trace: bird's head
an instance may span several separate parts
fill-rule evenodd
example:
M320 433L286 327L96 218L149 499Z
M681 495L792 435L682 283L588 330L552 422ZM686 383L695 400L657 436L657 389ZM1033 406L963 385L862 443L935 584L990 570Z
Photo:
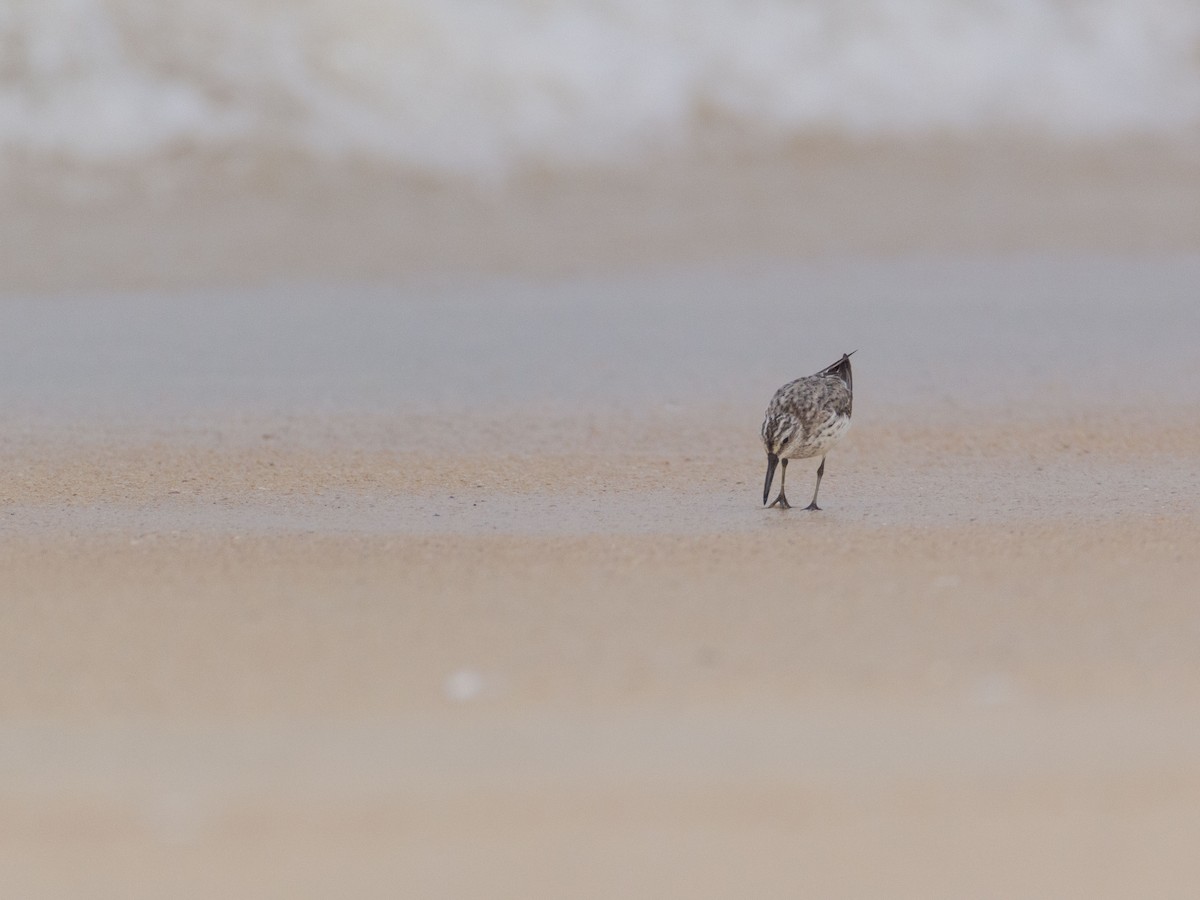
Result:
M782 455L795 434L795 427L778 416L769 415L765 420L762 427L761 435L764 446L769 457Z
M763 423L761 434L762 440L767 454L767 468L764 488L763 503L766 504L775 471L781 456L787 448L788 443L795 430L788 427L784 419L776 415L768 414Z

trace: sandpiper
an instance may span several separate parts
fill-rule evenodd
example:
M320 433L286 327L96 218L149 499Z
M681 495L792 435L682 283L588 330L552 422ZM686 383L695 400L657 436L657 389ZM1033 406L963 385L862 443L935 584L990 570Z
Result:
M775 393L767 409L761 432L762 439L767 453L767 468L763 499L766 505L776 466L782 460L780 493L769 507L791 508L783 491L788 459L821 457L814 494L807 510L819 510L817 495L825 467L825 455L847 432L851 423L853 391L850 358L852 351L833 364L811 376L803 377L786 384Z

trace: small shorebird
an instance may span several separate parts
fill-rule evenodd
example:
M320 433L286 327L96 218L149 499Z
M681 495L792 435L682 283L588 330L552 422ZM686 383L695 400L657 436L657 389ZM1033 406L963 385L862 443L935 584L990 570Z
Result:
M817 495L824 471L825 455L845 435L851 424L853 390L850 357L853 351L833 364L813 375L797 379L781 387L774 395L767 409L761 431L761 435L767 454L767 468L763 499L766 505L776 466L782 460L780 493L769 507L791 508L783 491L788 459L821 457L814 494L807 510L818 510Z

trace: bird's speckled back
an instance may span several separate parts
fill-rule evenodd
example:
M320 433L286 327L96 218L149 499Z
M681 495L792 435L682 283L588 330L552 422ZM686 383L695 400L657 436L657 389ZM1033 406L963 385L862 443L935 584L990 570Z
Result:
M774 395L767 409L761 433L766 450L782 457L801 458L822 455L842 437L850 425L853 397L851 368L848 353L836 363L814 375L799 378L781 387Z

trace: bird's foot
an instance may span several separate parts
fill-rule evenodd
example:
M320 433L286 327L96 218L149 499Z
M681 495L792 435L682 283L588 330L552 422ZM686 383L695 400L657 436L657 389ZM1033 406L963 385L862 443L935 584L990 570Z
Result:
M814 500L808 506L804 508L807 511L821 511L821 509Z
M771 508L778 507L782 510L791 509L791 505L787 500L782 491L777 497L767 508Z

